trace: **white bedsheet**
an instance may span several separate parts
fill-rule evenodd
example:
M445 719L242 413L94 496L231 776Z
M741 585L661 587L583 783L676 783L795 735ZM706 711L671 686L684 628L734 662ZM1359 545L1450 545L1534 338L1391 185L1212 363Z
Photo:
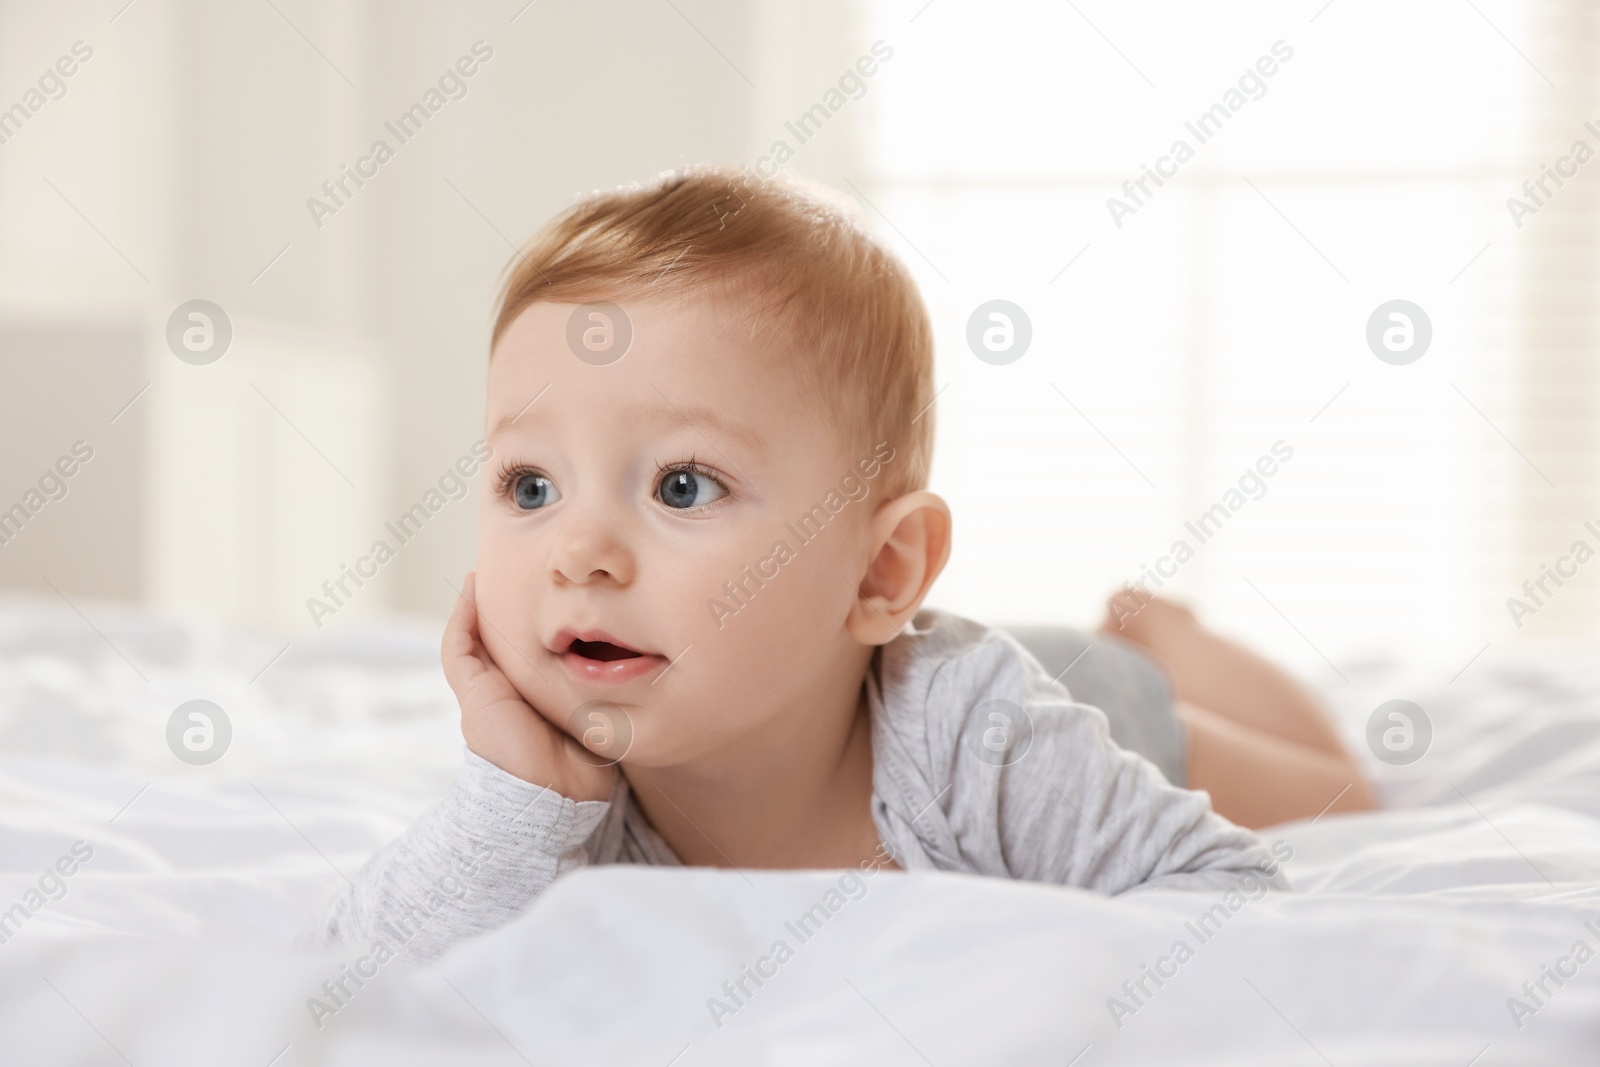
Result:
M1600 961L1571 955L1579 941L1600 953L1600 673L1586 644L1527 645L1487 654L1456 682L1374 666L1327 692L1353 733L1382 699L1412 698L1434 718L1433 750L1409 769L1372 765L1391 810L1287 825L1267 832L1295 851L1287 869L1301 892L1248 902L1194 930L1217 896L1143 892L1111 900L1076 891L958 876L877 875L804 942L786 926L841 886L838 872L773 873L611 868L566 877L520 920L422 969L391 962L337 1003L322 988L364 953L301 954L284 946L317 901L444 790L461 754L456 714L436 665L436 627L396 623L288 642L91 604L0 600L0 910L20 901L79 839L95 853L0 949L0 1064L613 1064L1222 1064L1575 1064L1600 1062ZM177 704L200 697L225 707L235 728L230 752L213 766L187 767L166 750L165 721ZM782 939L794 953L746 997L723 991ZM1172 976L1128 993L1148 965ZM309 997L339 1009L314 1021ZM1577 969L1558 986L1541 967ZM1193 950L1180 964L1170 954L1180 938Z

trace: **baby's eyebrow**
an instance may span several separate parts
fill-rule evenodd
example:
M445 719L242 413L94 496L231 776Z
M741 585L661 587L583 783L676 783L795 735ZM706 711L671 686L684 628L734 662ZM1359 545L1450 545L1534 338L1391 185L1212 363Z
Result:
M521 413L504 416L495 423L486 436L486 440L492 441L497 439L507 432L520 417Z
M724 418L712 409L694 406L687 406L668 401L669 406L652 409L645 417L646 424L653 426L666 425L677 426L686 422L695 430L703 435L708 429L726 439L737 443L754 453L766 455L766 443L763 437L752 429Z
M728 440L738 443L754 453L766 455L766 440L753 430L724 418L712 409L696 406L675 405L669 401L667 406L653 408L641 418L641 423L648 427L681 425L686 422L695 430L703 434L708 430ZM522 418L523 412L501 417L488 432L487 439L491 441L498 439ZM530 417L524 425L535 423L536 419Z

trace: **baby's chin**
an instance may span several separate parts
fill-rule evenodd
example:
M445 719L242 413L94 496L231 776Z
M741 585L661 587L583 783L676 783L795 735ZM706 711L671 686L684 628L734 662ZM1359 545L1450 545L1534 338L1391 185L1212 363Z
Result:
M686 715L665 703L642 701L638 698L591 696L565 691L555 692L536 678L530 686L526 677L507 676L524 701L554 727L575 739L588 753L587 762L597 765L614 764L623 769L633 765L642 769L674 766L689 762L699 753L686 743L686 733L680 726Z
M630 735L624 739L619 737L613 744L591 752L591 763L615 763L624 774L631 770L645 771L687 765L704 753L687 741L682 730L673 730L671 709L614 705L607 711L614 717L620 714L625 725L618 730L619 735L624 730Z

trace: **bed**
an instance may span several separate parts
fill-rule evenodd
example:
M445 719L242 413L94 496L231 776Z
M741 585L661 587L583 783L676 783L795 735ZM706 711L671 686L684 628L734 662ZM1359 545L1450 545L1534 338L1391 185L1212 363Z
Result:
M226 628L104 603L14 597L0 600L0 1055L5 1064L541 1064L967 1064L1556 1065L1600 1062L1600 697L1600 662L1588 642L1521 642L1491 649L1460 676L1374 661L1323 691L1360 752L1367 715L1382 701L1403 696L1427 709L1434 735L1427 756L1405 767L1369 760L1387 810L1301 821L1266 830L1299 891L1228 903L1217 895L1145 892L1119 898L956 875L878 874L857 884L836 873L597 868L567 876L521 918L420 968L365 951L299 952L289 942L316 903L445 790L461 755L456 710L437 668L437 624L399 621L349 626L310 637ZM232 736L220 760L179 761L167 743L174 710L197 699L223 708Z

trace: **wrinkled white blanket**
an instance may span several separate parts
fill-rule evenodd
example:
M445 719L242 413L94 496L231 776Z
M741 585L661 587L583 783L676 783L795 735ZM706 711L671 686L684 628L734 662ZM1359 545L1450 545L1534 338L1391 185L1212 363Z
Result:
M1456 682L1377 666L1325 690L1358 745L1367 713L1393 696L1416 700L1433 718L1432 750L1410 768L1372 764L1390 810L1286 825L1266 832L1295 856L1285 867L1301 892L1255 899L1164 893L1109 899L1071 890L955 876L878 875L860 884L832 872L774 873L602 867L564 878L520 920L421 969L359 953L297 954L285 945L317 901L444 790L461 754L454 707L437 669L435 625L394 623L297 639L206 627L99 604L0 600L0 1062L24 1064L590 1064L1055 1064L1592 1064L1600 1044L1600 864L1600 672L1585 644L1526 645L1488 653ZM166 722L176 706L198 697L225 708L234 734L227 755L209 766L184 765L167 749Z

